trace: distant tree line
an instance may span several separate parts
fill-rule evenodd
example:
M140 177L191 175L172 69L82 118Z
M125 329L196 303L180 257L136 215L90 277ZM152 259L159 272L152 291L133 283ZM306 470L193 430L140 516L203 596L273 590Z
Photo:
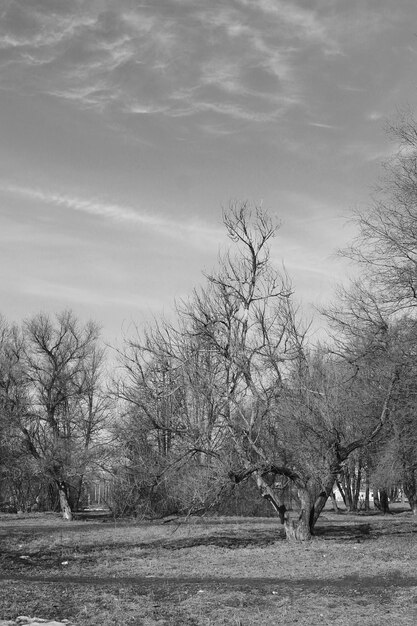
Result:
M412 117L405 117L391 130L401 145L398 154L387 164L385 181L371 207L355 216L359 236L343 254L359 267L358 277L338 292L334 303L321 312L329 324L328 340L315 344L295 300L290 278L271 261L271 245L280 230L267 211L244 202L231 205L222 218L232 245L189 298L176 304L174 322L160 318L125 339L122 348L105 352L96 323L81 324L72 312L65 311L53 317L40 313L19 325L0 320L0 504L18 509L59 508L68 521L81 505L86 483L106 477L111 486L109 504L116 515L191 514L210 510L252 512L255 491L283 523L288 538L309 539L319 516L337 486L349 511L368 506L371 489L377 506L387 513L389 495L402 488L413 511L417 514L417 315L417 125Z

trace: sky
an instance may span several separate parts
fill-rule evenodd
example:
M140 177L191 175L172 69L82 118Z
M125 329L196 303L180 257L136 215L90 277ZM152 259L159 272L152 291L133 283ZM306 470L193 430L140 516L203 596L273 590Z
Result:
M134 325L172 310L173 300L187 297L217 263L219 249L226 246L221 210L236 200L261 205L282 224L271 251L275 264L284 264L293 282L296 297L307 310L332 298L335 284L345 279L348 269L334 252L348 243L354 232L348 218L354 208L367 206L381 171L381 162L396 150L384 129L404 108L417 109L417 2L411 0L74 0L0 0L0 314L17 323L41 310L50 314L71 308L81 320L92 318L102 324L104 340L114 343Z

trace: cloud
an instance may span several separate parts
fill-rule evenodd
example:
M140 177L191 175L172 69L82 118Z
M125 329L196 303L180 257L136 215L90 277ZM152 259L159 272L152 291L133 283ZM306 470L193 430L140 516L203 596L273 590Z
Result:
M162 224L163 222L151 216L144 214L140 214L132 209L117 205L107 204L92 200L88 200L66 195L47 192L37 189L21 187L9 185L1 185L0 189L5 192L48 204L67 209L81 212L96 216L107 218L117 222L134 222L146 225L156 226Z
M383 162L395 155L398 151L398 147L396 144L384 145L379 145L374 143L363 141L356 141L345 144L343 148L342 153L350 158L360 159L365 162L369 163L376 162Z
M14 0L4 8L0 22L0 79L2 88L31 94L38 93L68 101L70 106L96 110L114 127L131 115L144 114L168 118L195 117L198 129L217 123L219 118L255 124L274 122L301 105L308 109L312 91L305 69L305 59L323 60L323 56L349 54L358 42L362 46L369 46L369 33L375 36L393 24L387 7L379 13L354 0L349 10L332 0L321 0L307 5L292 0L236 0L232 3L210 3L199 0L155 0L145 3L135 3L130 0L34 0L29 5L25 0ZM344 90L357 89L346 84L339 87Z
M188 106L183 103L176 109L175 114L172 110L170 114L176 117L185 117L193 114L207 112L223 116L227 116L236 120L261 123L269 122L278 118L281 112L277 103L271 111L264 111L253 109L249 109L243 106L238 103L215 101L193 99L189 101Z
M77 12L80 2L76 1L73 5L72 12L61 12L45 10L41 3L33 3L29 4L21 0L15 0L8 4L2 13L0 25L0 48L6 48L10 47L18 49L30 48L35 49L41 49L50 47L72 38L79 29L84 26L91 26L95 20L87 13L81 10Z
M31 280L20 284L18 291L26 296L35 297L40 300L47 299L60 302L65 302L89 305L112 306L142 309L160 310L162 302L158 298L141 294L135 294L131 295L119 292L110 294L96 288L91 285L87 287L74 286L60 281L37 279L31 278Z
M367 115L367 119L371 121L379 121L385 118L384 114L379 111L373 111Z
M340 128L337 126L324 123L314 122L309 122L308 125L311 126L326 129L334 130L338 130Z
M217 246L221 232L221 230L196 221L171 220L162 216L139 210L129 206L103 202L97 199L87 199L36 189L0 183L0 191L29 200L36 201L69 211L75 211L123 225L124 224L147 228L159 235L180 240L192 246Z
M326 24L326 20L320 18L316 11L298 6L295 1L269 0L257 0L256 3L251 0L238 0L240 4L255 11L261 12L266 15L268 19L275 18L278 23L274 25L279 27L280 22L284 24L283 30L291 28L291 35L301 40L323 44L327 51L337 51L337 45L332 36Z
M15 0L5 11L0 27L0 46L3 60L0 64L2 87L28 93L43 93L62 99L82 108L95 108L99 112L117 111L129 114L145 113L149 115L180 116L204 116L207 111L221 116L255 122L276 118L297 100L298 88L294 79L291 56L293 52L286 42L279 41L284 28L278 23L272 27L265 20L252 22L252 11L243 2L239 8L209 7L199 2L178 2L167 5L157 1L151 4L133 4L127 1L85 2L78 0L73 11L68 10L68 4L58 3L61 11L51 11L51 2L34 2L28 11L22 0ZM269 111L265 110L265 102L269 102Z

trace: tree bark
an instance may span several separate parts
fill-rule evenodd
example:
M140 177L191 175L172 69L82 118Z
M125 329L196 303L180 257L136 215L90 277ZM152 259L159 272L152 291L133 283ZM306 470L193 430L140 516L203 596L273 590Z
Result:
M374 490L374 506L384 514L390 513L388 495L385 489L381 489L379 490Z
M263 498L269 501L272 506L279 515L281 523L284 527L287 540L305 541L311 539L310 521L311 511L311 498L307 488L298 487L298 494L301 505L301 510L298 517L294 517L286 508L284 504L277 498L273 490L268 484L261 472L255 471L252 475Z
M365 489L365 511L368 512L370 511L370 484L368 470L366 470Z
M249 476L252 476L263 498L268 500L280 517L281 524L283 524L287 539L301 541L306 541L312 538L314 527L333 489L335 480L335 471L331 472L321 491L317 494L318 489L316 483L311 480L304 483L300 477L295 474L293 476L293 483L296 487L300 504L300 509L298 513L294 514L288 511L285 505L277 496L272 488L265 479L265 471L255 470L247 466L246 470L239 475L233 475L233 479L237 483ZM282 473L274 471L278 474Z
M345 492L339 480L336 479L336 484L339 492L342 498L344 504L347 510L347 501Z
M389 505L389 501L387 491L384 489L379 491L379 498L382 512L385 514L390 513Z
M73 517L72 511L68 500L66 486L62 481L57 481L57 485L59 497L60 506L63 519L68 521L72 521Z
M316 523L320 515L324 508L329 497L333 491L335 480L335 476L333 471L325 483L323 490L315 497L314 504L312 508L311 515L310 528L312 532Z
M403 485L403 489L405 494L407 498L411 509L413 513L413 515L417 515L417 490L416 485L415 472L412 470L405 473Z
M267 500L278 514L280 518L281 524L284 524L285 520L286 507L276 496L272 488L268 484L261 472L257 471L252 475L255 480L257 486L263 498Z
M312 539L311 519L312 507L311 500L311 496L307 488L298 488L298 494L300 501L301 509L298 518L293 518L288 511L285 513L284 520L284 527L287 540L308 541Z
M340 513L340 510L337 503L336 497L334 492L332 490L332 492L330 495L333 509L335 513Z
M358 506L360 494L361 481L362 477L362 465L360 459L358 462L356 479L353 497L353 506L354 504L353 510L357 512L358 510Z
M416 516L417 514L417 500L414 496L411 501L409 498L409 502L412 513Z

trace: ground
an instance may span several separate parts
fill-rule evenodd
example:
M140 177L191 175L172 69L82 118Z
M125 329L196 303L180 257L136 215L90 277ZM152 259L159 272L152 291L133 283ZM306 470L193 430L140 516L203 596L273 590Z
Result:
M58 620L67 619L78 626L168 626L239 625L244 626L337 624L342 626L400 624L417 624L417 522L409 512L397 512L393 515L354 516L327 512L319 520L315 540L304 544L287 543L277 520L269 518L204 518L151 523L145 521L125 522L110 520L63 522L55 514L31 514L20 518L12 515L0 515L0 619L13 619L22 614Z

